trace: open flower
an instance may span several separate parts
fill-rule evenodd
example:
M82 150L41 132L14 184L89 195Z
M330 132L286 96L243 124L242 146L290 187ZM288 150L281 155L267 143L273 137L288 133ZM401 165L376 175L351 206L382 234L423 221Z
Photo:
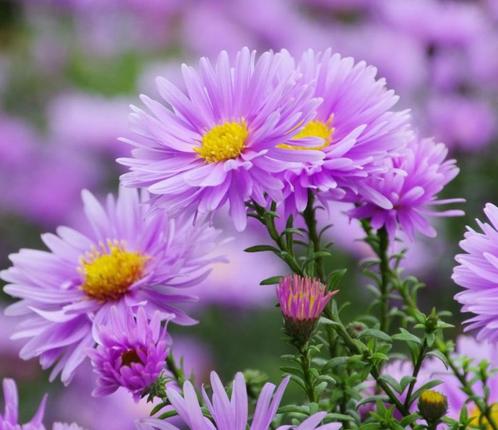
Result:
M312 120L318 100L312 98L311 83L300 81L292 59L286 50L278 53L266 52L256 59L256 53L244 48L236 56L232 64L227 53L221 51L214 65L207 58L201 58L198 69L183 65L184 92L165 79L158 79L158 88L168 107L145 96L141 99L151 113L147 113L135 107L131 116L134 137L125 141L134 147L132 157L117 160L132 170L121 177L126 186L145 187L155 198L156 203L170 211L190 209L203 213L213 212L227 203L235 226L240 231L246 227L246 201L253 200L264 206L268 198L281 201L283 183L278 173L297 167L304 160L320 160L323 156L322 151L301 149L321 144L318 138L298 138L300 127ZM288 146L295 147L295 151L287 150Z
M164 368L171 341L165 327L160 327L164 316L157 312L152 317L149 323L146 311L140 306L136 315L129 314L123 315L118 312L116 308L111 308L111 317L107 325L98 329L98 347L89 352L94 370L98 376L97 387L92 394L99 396L109 395L122 386L133 394L135 400L139 400L144 391L154 383L161 374Z
M341 198L347 191L366 195L382 207L388 208L392 207L391 202L373 189L364 181L394 150L398 150L406 145L411 135L408 124L409 115L407 111L398 112L391 110L398 100L394 92L386 88L385 79L376 79L377 69L362 62L355 64L353 58L343 58L329 49L320 54L311 50L305 52L298 65L305 81L314 83L314 96L324 100L317 109L317 115L305 125L294 138L319 138L319 145L313 148L324 152L325 158L318 163L302 163L300 171L289 171L286 175L287 180L286 195L286 212L291 213L304 210L306 206L308 189L319 191L318 198ZM288 150L295 150L296 146L287 145Z
M373 228L378 229L385 227L390 236L394 237L399 228L405 234L410 238L414 238L416 231L433 238L437 232L428 221L428 217L462 216L464 211L458 210L436 211L434 207L439 205L462 202L462 199L455 199L439 200L436 195L459 173L455 160L446 160L447 152L446 146L441 143L435 143L430 139L412 140L408 147L399 155L391 158L389 168L383 172L373 176L368 181L368 186L391 202L392 208L386 208L379 205L367 195L361 195L356 201L358 207L349 212L352 217L360 219L370 219Z
M39 356L43 368L54 366L51 376L53 380L60 372L63 383L69 383L75 370L87 356L87 350L95 344L96 337L95 328L107 324L112 306L124 315L143 305L150 317L155 311L175 315L175 324L191 324L195 322L177 305L193 300L192 296L183 292L184 288L195 284L206 276L210 262L219 260L210 256L217 232L201 222L193 226L191 220L185 219L170 220L163 212L151 212L146 197L141 202L137 190L121 189L117 201L110 195L104 208L87 190L83 192L84 207L90 228L87 235L66 227L59 227L56 234L45 234L41 237L50 251L24 250L10 256L13 266L0 274L7 283L5 293L22 300L7 308L6 314L22 318L14 337L29 339L19 354L24 360Z
M250 430L269 430L278 408L288 382L289 378L284 379L278 387L270 383L265 384L258 399L252 421L248 424L248 398L246 384L242 373L237 373L234 380L231 399L229 398L221 381L216 373L212 371L211 382L213 393L211 400L203 388L203 399L213 419L215 425L203 415L196 393L192 385L188 380L183 386L183 397L174 389L167 389L168 399L188 429L193 430L246 430L249 425ZM341 424L335 423L320 425L327 412L318 412L304 421L298 427L288 426L281 426L277 430L295 429L300 430L337 430L341 428ZM174 425L155 419L148 419L139 423L138 428L142 430L156 429L179 430Z
M461 310L475 315L466 321L467 330L479 330L477 340L485 340L493 342L498 339L498 235L498 207L488 202L484 208L484 212L490 222L483 222L476 220L481 231L477 231L468 227L463 240L460 242L460 246L465 253L456 256L456 261L460 264L454 268L452 279L465 290L454 297L463 306Z

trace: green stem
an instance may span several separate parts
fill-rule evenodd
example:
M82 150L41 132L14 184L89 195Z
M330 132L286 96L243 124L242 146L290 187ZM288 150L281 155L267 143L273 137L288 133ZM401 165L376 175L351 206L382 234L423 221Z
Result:
M417 378L422 366L427 350L427 341L425 338L421 347L416 361L412 375L414 379L410 383L407 393L404 405L408 410L412 402L411 397L413 393L414 388L417 381Z
M380 372L372 361L372 360L364 356L363 352L369 349L358 340L354 340L350 335L340 319L334 316L330 309L326 308L325 314L327 318L335 322L336 333L340 336L348 350L352 353L363 356L370 364L370 373L378 385L388 397L391 402L403 416L408 416L410 413L408 409L402 404L394 392L381 378ZM362 347L361 348L358 344L359 342Z
M168 369L172 374L175 380L182 389L184 382L185 384L186 378L183 369L177 365L174 359L172 354L169 354L166 359L166 364Z
M303 213L303 217L305 221L308 231L309 237L311 244L313 252L316 253L320 252L321 249L320 244L320 239L318 234L317 227L316 217L314 204L315 202L315 198L312 190L308 190L308 200L307 205ZM325 278L323 264L323 259L320 257L313 260L315 261L316 273L318 277L322 282L326 282Z
M390 295L389 286L390 272L388 252L389 242L387 231L384 227L378 231L379 245L380 270L381 278L381 282L379 286L380 294L380 328L382 332L387 332L389 328L389 293Z
M299 349L301 368L302 368L306 391L307 396L310 402L317 402L314 386L312 380L312 376L310 371L311 369L311 363L309 357L309 351L307 345L304 346L297 349Z
M255 211L254 217L263 225L265 226L270 236L281 252L278 256L281 260L285 262L292 271L292 272L303 276L304 273L294 253L294 250L292 246L287 246L287 240L283 239L282 235L278 233L275 223L275 217L266 211L266 209L253 202L252 205ZM272 204L271 211L274 212L276 208L274 201Z

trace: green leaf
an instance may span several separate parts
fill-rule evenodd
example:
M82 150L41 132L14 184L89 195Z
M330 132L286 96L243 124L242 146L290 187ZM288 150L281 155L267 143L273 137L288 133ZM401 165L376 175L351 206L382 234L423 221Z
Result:
M429 390L443 383L443 381L439 380L432 380L424 384L413 393L411 399L411 403L413 403L420 395L423 391Z
M406 342L410 342L415 343L419 345L423 344L422 343L421 339L404 329L402 328L401 328L399 333L392 336L393 339Z
M344 276L347 272L347 271L346 267L345 269L335 270L331 272L328 278L328 283L327 281L328 289L331 290L336 289L339 285Z
M392 341L390 336L381 330L369 328L362 331L359 336L360 338L365 337L373 337L386 342L391 343Z
M281 252L278 249L268 245L257 245L245 249L244 251L250 253L260 252L264 252L268 251L277 253Z
M274 276L265 279L260 282L260 285L274 285L279 283L283 277L284 276Z

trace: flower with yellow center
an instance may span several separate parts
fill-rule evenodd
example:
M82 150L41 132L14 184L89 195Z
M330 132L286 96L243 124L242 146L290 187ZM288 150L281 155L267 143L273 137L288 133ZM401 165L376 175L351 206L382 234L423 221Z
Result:
M213 127L202 136L201 146L193 149L208 163L214 163L236 158L240 155L244 148L249 134L248 127L244 120L239 122L227 122Z
M277 145L278 148L296 150L322 150L328 147L332 142L334 130L332 123L333 116L331 116L327 122L316 120L309 121L294 137L293 140L312 137L320 138L324 141L322 145L314 147L308 147L296 145L282 144Z
M115 300L119 299L126 293L130 286L142 277L147 257L137 252L127 251L122 244L115 242L109 242L107 247L102 245L100 250L96 249L89 253L81 261L80 271L84 277L84 281L81 287L84 292L90 297L101 301Z
M486 417L484 417L479 408L475 407L470 414L470 418L472 418L470 424L471 428L481 429L484 428L487 430L492 430L493 428ZM490 415L492 422L496 425L498 425L498 403L491 404L491 410Z

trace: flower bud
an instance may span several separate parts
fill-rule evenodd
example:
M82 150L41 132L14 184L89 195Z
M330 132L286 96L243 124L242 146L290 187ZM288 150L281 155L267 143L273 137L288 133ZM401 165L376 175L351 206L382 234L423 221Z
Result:
M433 423L437 422L446 414L448 407L448 402L446 396L436 391L430 390L425 390L420 396L418 404L419 411L423 418L429 423Z
M292 275L286 277L281 280L277 288L277 296L285 322L285 329L288 335L294 339L300 347L304 345L309 339L323 310L333 296L338 291L327 291L326 286L316 279L304 277L297 275Z

